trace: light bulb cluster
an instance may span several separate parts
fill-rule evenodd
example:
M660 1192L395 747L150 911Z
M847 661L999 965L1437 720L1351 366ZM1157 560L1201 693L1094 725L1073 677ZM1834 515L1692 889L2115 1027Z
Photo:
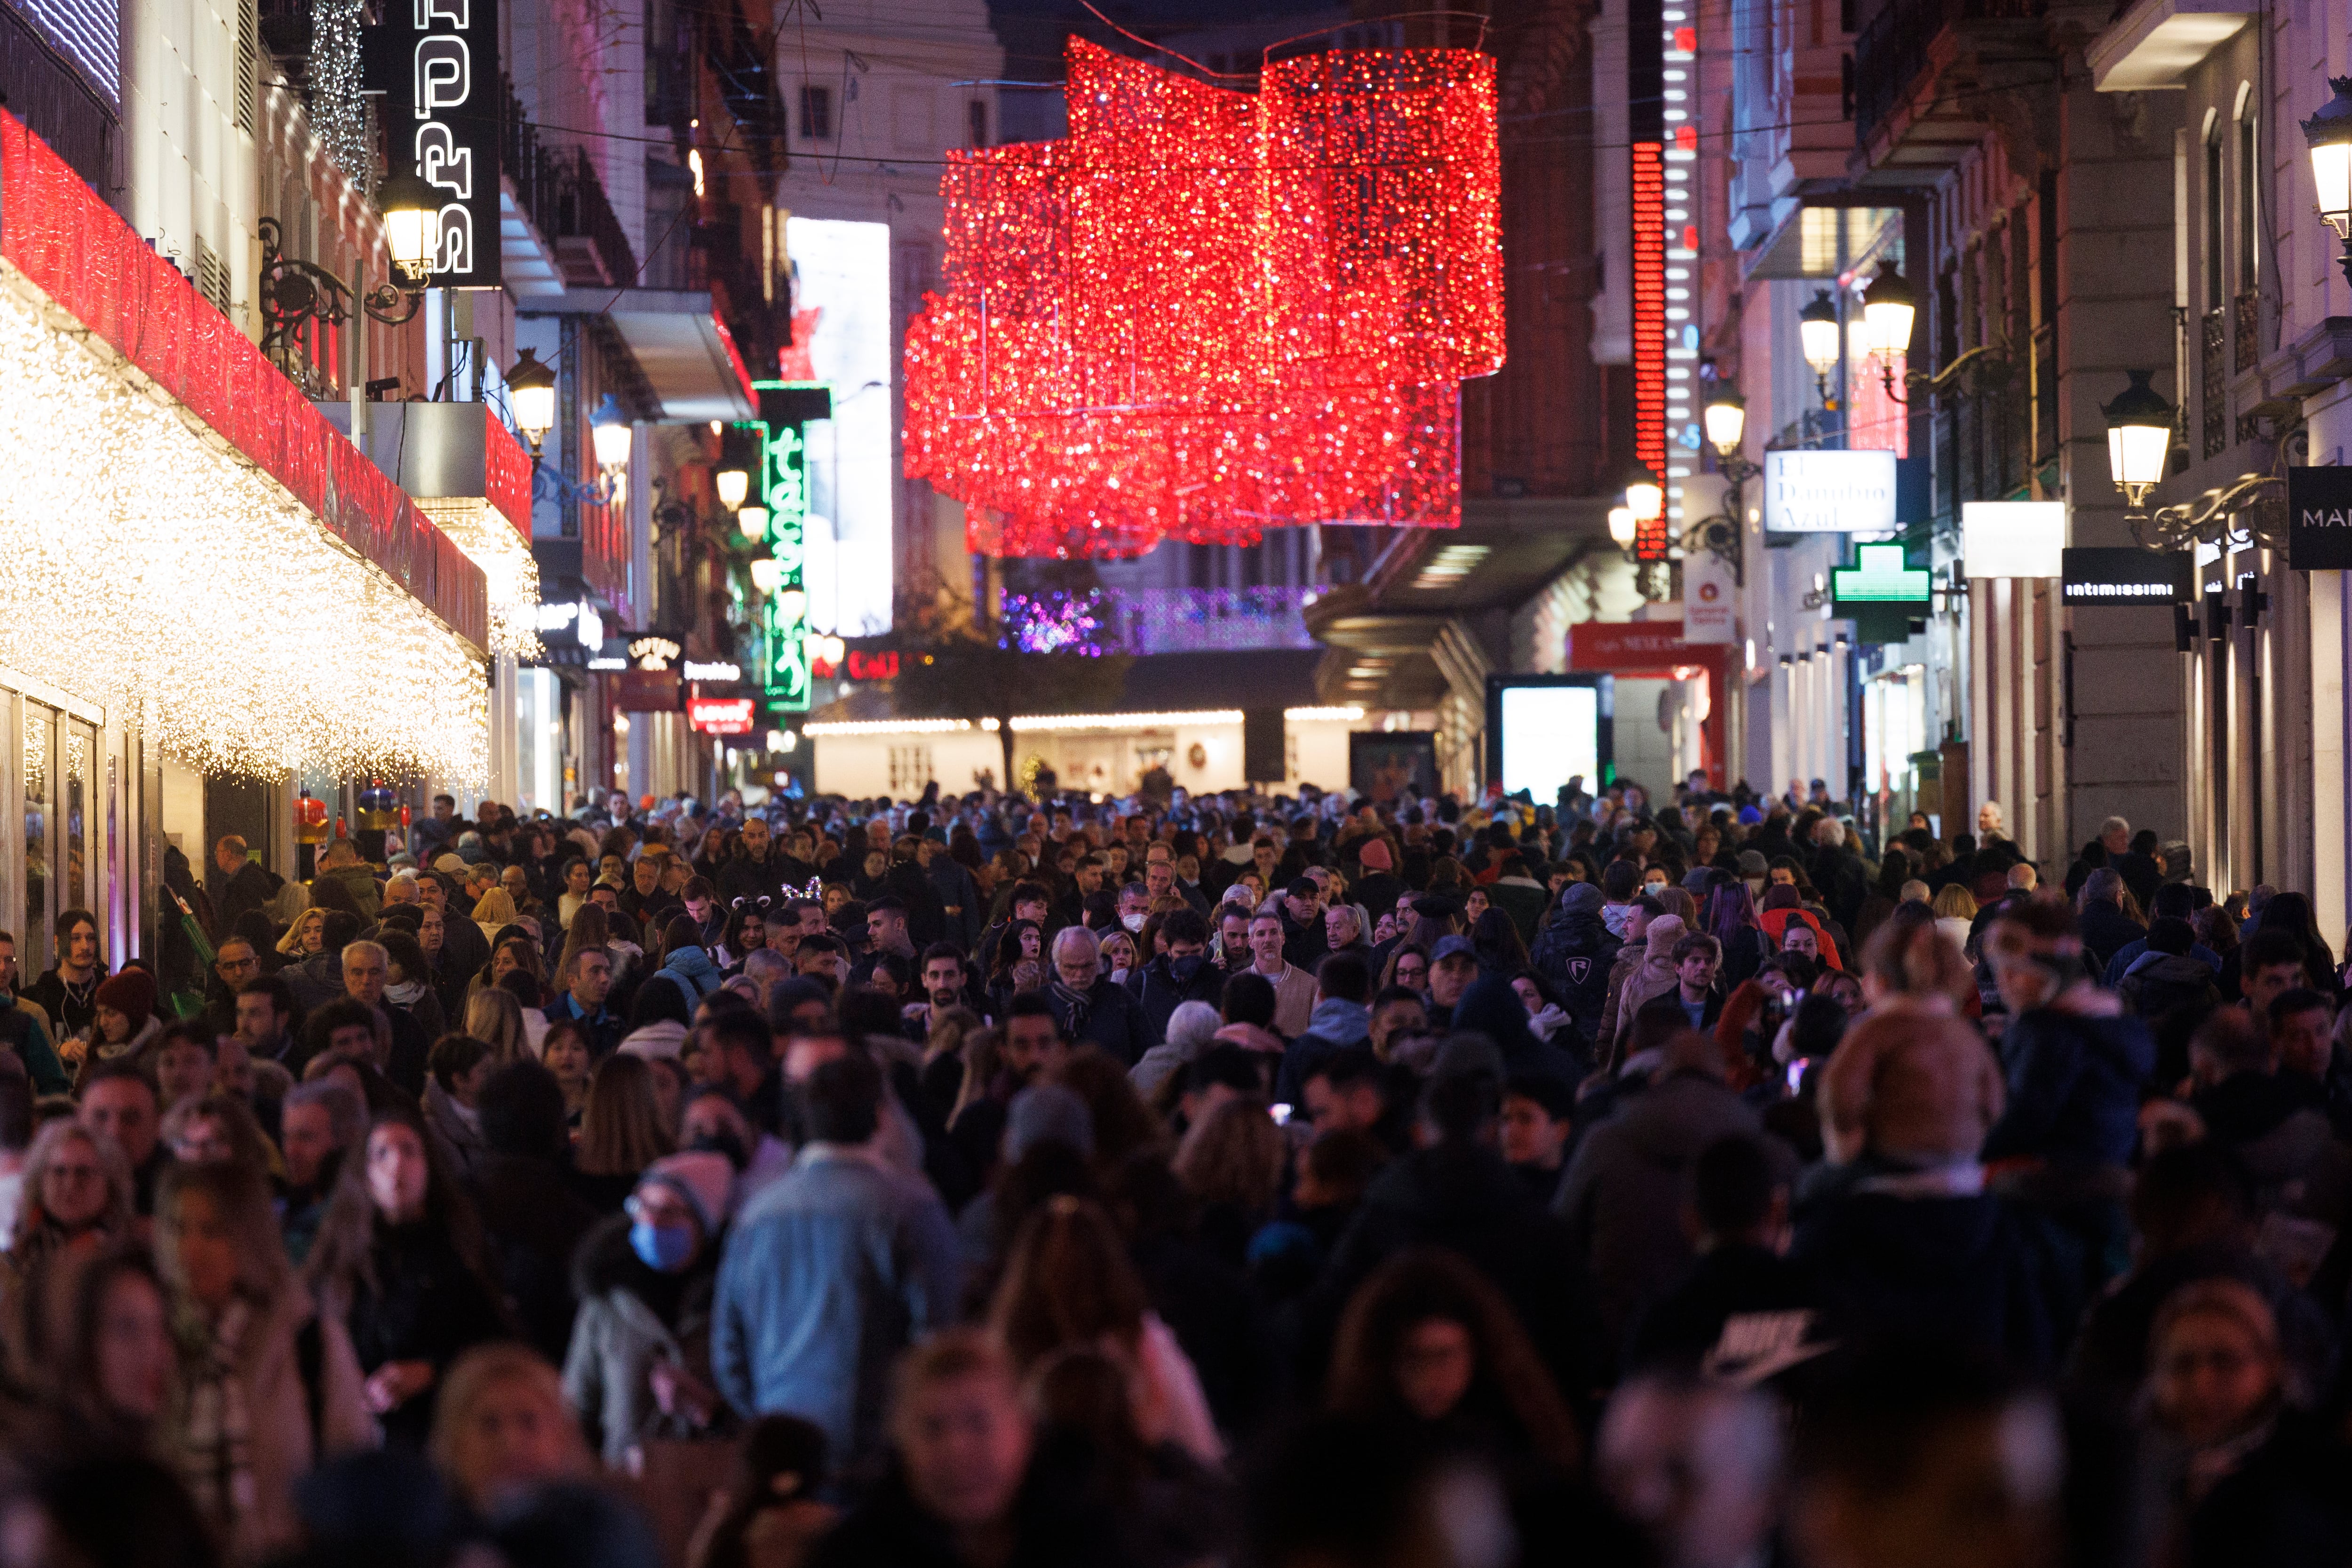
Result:
M0 291L0 469L12 477L0 489L0 663L138 719L149 738L203 772L274 779L292 771L480 783L488 773L488 693L480 659L415 597L331 534L277 482L202 435L170 406L125 383L97 353L48 324L23 297Z
M545 651L537 636L540 587L538 567L528 541L520 535L512 521L480 497L450 500L419 499L416 504L485 575L489 619L489 647L493 653L527 660L541 658Z
M1299 56L1267 67L1255 95L1206 84L1071 39L1066 140L952 153L946 177L946 287L908 330L906 470L966 504L971 547L990 555L1125 556L1168 539L1247 543L1267 527L1329 521L1453 526L1459 522L1458 382L1497 369L1504 354L1495 77L1491 58L1465 50L1386 50Z

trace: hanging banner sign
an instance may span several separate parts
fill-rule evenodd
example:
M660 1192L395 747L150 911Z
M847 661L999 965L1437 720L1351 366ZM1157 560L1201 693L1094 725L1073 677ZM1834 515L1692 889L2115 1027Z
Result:
M1684 641L1693 644L1729 644L1735 637L1737 584L1731 565L1704 547L1686 554L1682 565L1684 625Z
M2062 604L2068 605L2159 605L2187 601L2190 597L2192 560L2187 552L2157 552L2131 547L2069 548L2063 552Z
M2352 467L2320 466L2288 468L2288 565L2297 571L2352 571Z
M497 0L386 0L382 25L367 30L363 50L366 91L378 98L376 117L384 130L390 174L419 177L441 196L432 286L462 288L498 287L502 283L500 201L502 97Z
M1768 450L1765 455L1763 522L1768 532L1885 532L1896 528L1897 472L1895 454L1886 450Z

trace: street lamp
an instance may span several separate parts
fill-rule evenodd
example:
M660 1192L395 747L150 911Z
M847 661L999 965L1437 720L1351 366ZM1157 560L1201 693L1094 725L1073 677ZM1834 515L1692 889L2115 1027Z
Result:
M750 573L755 588L763 593L773 594L782 581L782 567L781 563L772 556L754 559L750 564Z
M600 471L609 479L626 468L632 446L633 432L618 405L615 395L607 391L591 417L592 437Z
M432 186L412 173L390 175L378 189L378 203L385 223L387 247L396 268L420 286L434 272L439 226L440 198Z
M1607 516L1609 531L1612 540L1621 550L1631 552L1636 536L1636 524L1632 508L1620 504L1609 510Z
M1826 405L1831 401L1827 384L1829 374L1838 366L1841 357L1841 333L1838 310L1828 290L1823 289L1800 311L1801 345L1803 358L1817 376L1817 391Z
M2147 496L2163 478L2173 437L2173 407L2150 384L2153 371L2132 370L2127 388L2100 410L2107 422L2111 478L2126 500L2128 512L2138 513L2143 508Z
M2345 247L2340 261L2348 283L2352 281L2352 78L2330 78L2333 98L2302 125L2312 161L2318 214L2326 224L2336 232Z
M1744 401L1735 385L1720 382L1704 406L1703 416L1707 441L1721 458L1728 458L1740 450L1744 435L1746 414Z
M556 378L554 371L538 359L534 351L526 347L505 378L517 428L524 435L536 459L544 437L555 424Z
M714 476L714 484L718 499L728 510L735 511L743 506L749 492L749 476L746 470L737 468L719 469Z
M1889 268L1881 271L1864 294L1864 330L1868 346L1884 357L1908 353L1917 304L1914 290L1898 270Z
M738 508L736 514L740 531L745 540L756 542L765 538L770 520L770 510L763 506L747 504Z
M1664 494L1663 483L1658 475L1647 464L1637 459L1627 471L1623 490L1625 503L1637 524L1654 522L1663 515Z

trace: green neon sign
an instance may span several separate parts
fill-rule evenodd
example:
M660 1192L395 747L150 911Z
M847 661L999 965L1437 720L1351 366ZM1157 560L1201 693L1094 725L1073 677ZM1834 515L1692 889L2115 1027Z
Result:
M1895 542L1856 546L1856 565L1833 569L1831 574L1832 600L1839 604L1926 604L1932 599L1932 572L1907 566L1903 546Z
M806 531L810 496L807 446L801 426L753 423L761 435L761 496L770 514L765 541L777 566L776 586L768 595L762 616L761 662L763 692L771 708L785 712L806 712L811 705L811 677L808 652L808 598L805 586Z

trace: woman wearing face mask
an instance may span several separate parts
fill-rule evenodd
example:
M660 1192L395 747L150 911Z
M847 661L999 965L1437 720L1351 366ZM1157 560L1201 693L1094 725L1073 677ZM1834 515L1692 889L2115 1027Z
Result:
M473 1205L441 1161L418 1118L404 1110L380 1112L361 1147L344 1162L335 1194L309 1257L308 1271L323 1306L348 1329L365 1376L366 1405L383 1422L388 1439L420 1451L430 1430L436 1388L453 1360L471 1345L509 1332Z
M574 1270L580 1303L563 1373L564 1393L608 1465L624 1465L630 1449L647 1435L682 1436L709 1432L727 1416L708 1364L711 1303L735 1173L730 1161L719 1152L689 1152L665 1157L645 1171L622 1214L602 1224L584 1238Z
M341 1323L320 1311L284 1256L264 1179L242 1166L226 1163L177 1165L167 1174L157 1201L155 1247L159 1272L171 1288L181 1340L173 1448L182 1478L198 1507L238 1560L255 1561L292 1545L300 1532L292 1494L296 1479L327 1457L374 1447L376 1438L352 1346Z

